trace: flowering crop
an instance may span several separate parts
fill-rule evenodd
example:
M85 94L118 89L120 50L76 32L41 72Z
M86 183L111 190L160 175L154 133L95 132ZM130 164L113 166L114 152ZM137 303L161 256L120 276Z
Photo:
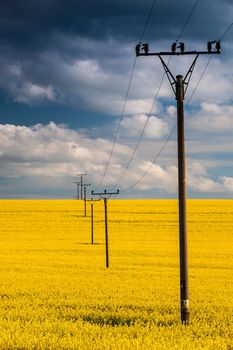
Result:
M94 236L95 244L91 245L91 227L89 210L87 218L83 216L83 202L76 200L1 200L0 209L0 349L25 349L132 350L198 349L227 350L233 349L233 273L233 200L188 200L187 207L189 256L190 314L190 326L180 325L179 304L179 253L177 200L110 200L108 206L109 245L110 269L105 268L104 214L103 201L96 203L94 207Z

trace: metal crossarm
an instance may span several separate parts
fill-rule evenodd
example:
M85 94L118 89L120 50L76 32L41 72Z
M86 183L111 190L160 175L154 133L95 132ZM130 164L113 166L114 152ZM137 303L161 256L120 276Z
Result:
M115 192L107 192L107 190L106 190L103 192L97 192L99 193L92 191L92 193L91 191L92 195L97 195L103 199L107 198L108 200L112 195L116 195L119 194L119 189Z
M212 51L193 51L175 52L176 53L170 52L155 52L141 53L137 53L136 55L137 57L144 56L182 56L189 55L206 54L210 55L215 54L220 54L221 52L220 50L216 51L214 50L210 50Z

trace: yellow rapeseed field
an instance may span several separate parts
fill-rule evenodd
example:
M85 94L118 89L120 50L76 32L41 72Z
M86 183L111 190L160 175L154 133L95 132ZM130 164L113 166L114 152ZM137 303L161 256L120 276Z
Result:
M102 200L94 205L95 225L95 244L91 245L90 208L88 204L88 217L83 217L83 202L75 200L0 200L0 349L31 349L124 350L166 350L198 349L229 350L233 348L233 200L188 200L187 207L189 251L190 326L181 325L179 311L179 256L177 200L112 200L108 201L110 269L105 269L104 220L104 205Z

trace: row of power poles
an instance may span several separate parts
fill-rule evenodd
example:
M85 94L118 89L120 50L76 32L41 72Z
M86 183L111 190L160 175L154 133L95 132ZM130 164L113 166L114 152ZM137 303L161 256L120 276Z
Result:
M119 189L115 192L110 192L106 190L104 192L100 192L98 193L93 191L91 192L92 196L91 200L87 198L87 186L91 186L90 182L88 184L83 181L83 177L87 175L86 173L79 173L75 175L80 176L80 180L78 181L73 182L77 187L77 192L76 196L73 196L78 200L84 200L84 215L86 218L87 212L86 203L88 202L90 204L91 208L91 244L94 244L94 204L102 199L103 199L104 203L105 223L105 236L106 258L106 268L109 268L109 249L108 228L108 200L112 195L116 195L119 194ZM100 198L96 199L93 199L93 196L97 196Z
M85 181L84 183L83 178L88 174L84 173L77 173L76 176L80 177L79 181L72 182L77 185L77 191L76 196L73 196L77 199L82 199L80 200L84 199L85 194L86 190L86 186L88 186L91 184L85 184Z

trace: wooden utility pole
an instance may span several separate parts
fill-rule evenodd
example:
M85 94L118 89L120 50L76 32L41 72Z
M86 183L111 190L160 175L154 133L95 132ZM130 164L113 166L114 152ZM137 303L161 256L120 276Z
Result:
M164 69L175 95L177 102L177 131L178 153L178 168L179 214L179 242L180 264L180 311L182 323L189 324L189 316L190 312L189 305L189 295L188 272L187 232L186 213L186 186L185 163L185 150L184 127L184 108L183 103L188 86L198 57L203 54L220 54L221 46L219 41L213 41L207 43L207 51L185 51L185 47L184 43L173 43L171 47L171 52L149 52L149 45L139 43L136 47L136 56L158 56L160 59ZM195 55L195 58L184 79L182 75L177 75L175 78L161 56L183 56L185 55ZM215 44L215 48L211 49L213 44Z
M83 197L83 185L84 187L83 182L83 177L87 175L86 173L77 173L76 175L80 177L80 198L82 201Z
M178 149L178 180L179 202L179 238L180 250L179 248L180 256L180 295L181 319L182 323L189 324L189 294L188 271L188 260L187 235L186 212L186 185L185 162L185 151L184 128L184 109L183 105L184 95L184 83L182 75L178 75L176 82L177 115L177 127Z
M74 182L72 183L76 184L77 188L77 192L76 196L74 196L78 201L79 199L79 190L80 182Z
M83 184L84 190L84 215L86 218L86 190L87 186L91 186L91 184Z
M100 201L100 199L86 199L87 203L88 201L91 206L91 244L94 244L94 205L95 203Z
M109 268L109 250L108 233L108 215L107 202L109 198L113 195L119 194L119 190L116 191L118 192L107 192L107 190L103 191L105 192L95 193L92 190L92 195L97 195L103 199L104 200L105 218L105 237L106 255L106 268Z

